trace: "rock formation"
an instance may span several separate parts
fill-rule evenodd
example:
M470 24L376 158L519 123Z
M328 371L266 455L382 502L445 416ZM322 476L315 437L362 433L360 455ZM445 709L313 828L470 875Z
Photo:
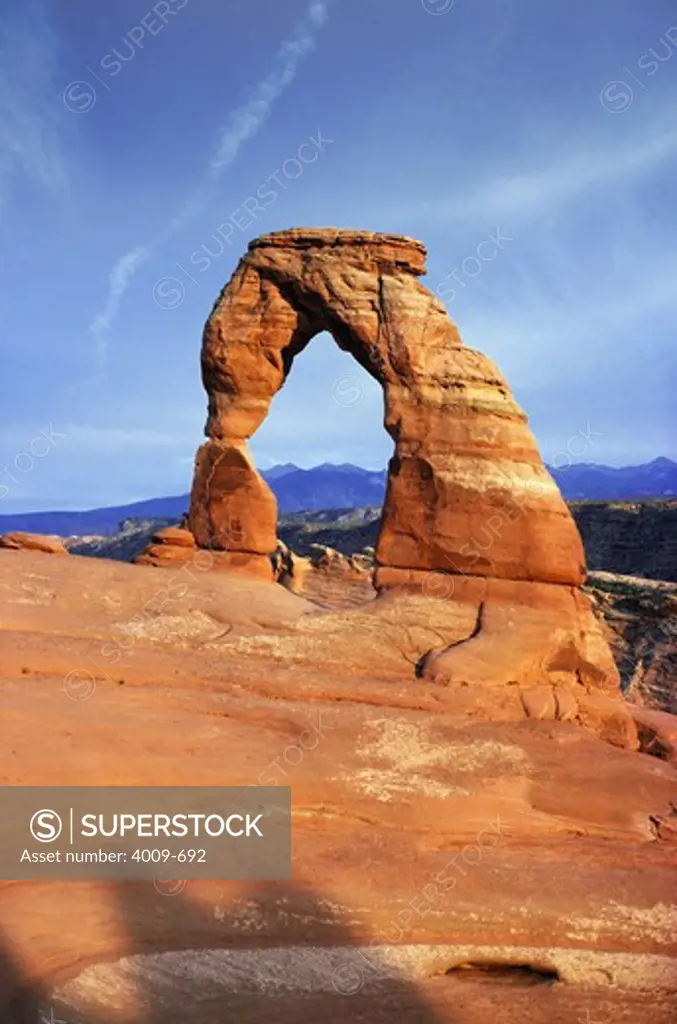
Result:
M341 609L360 606L373 599L375 594L371 581L372 577L373 561L365 555L346 556L338 551L324 545L310 543L307 557L298 554L279 539L277 550L273 558L273 568L276 581L294 593L325 609Z
M151 536L150 541L142 551L131 559L135 564L172 569L197 565L201 571L213 571L244 572L249 575L256 575L268 581L274 576L271 561L267 558L256 560L252 559L246 553L199 549L191 531L185 526L170 526L161 529Z
M309 229L283 231L254 240L219 298L205 327L202 352L203 381L209 397L208 442L198 451L189 520L199 545L260 556L275 552L275 498L254 467L246 442L262 423L293 362L315 335L326 329L383 386L386 427L395 443L377 552L379 585L391 587L405 574L435 570L486 577L577 585L584 579L584 557L580 538L557 488L543 464L524 415L496 366L483 354L464 346L442 303L416 280L425 272L425 247L414 239L368 232Z
M187 528L169 527L162 528L151 536L150 543L141 554L132 559L137 564L151 565L161 567L181 565L189 561L196 551L196 543L193 534Z
M425 247L411 238L367 232L311 229L279 232L254 240L216 303L204 330L201 371L208 398L207 442L197 452L189 524L199 547L215 548L258 569L276 549L276 508L273 494L254 467L247 443L264 419L293 362L315 335L325 330L381 384L384 393L385 427L395 442L376 553L375 583L379 591L417 590L450 602L451 625L437 646L419 653L419 673L461 699L458 687L506 687L513 683L513 704L529 717L570 719L580 716L581 701L596 708L582 717L598 728L611 715L613 735L624 745L637 744L630 717L613 704L619 696L617 669L580 585L585 575L584 551L575 523L542 461L525 417L496 366L484 354L464 346L442 303L417 281L425 271ZM455 632L468 617L472 627L464 634Z
M69 554L68 550L60 537L56 536L28 533L18 531L0 535L0 548L25 551L37 551L49 554Z

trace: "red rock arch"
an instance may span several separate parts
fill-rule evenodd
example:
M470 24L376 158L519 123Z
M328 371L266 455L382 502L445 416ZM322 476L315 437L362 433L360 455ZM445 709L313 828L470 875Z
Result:
M425 271L425 246L403 236L333 229L296 229L269 234L253 241L215 305L204 330L201 374L209 401L206 442L197 453L189 523L199 546L229 551L234 562L263 568L276 545L276 504L273 494L255 469L247 443L264 419L274 396L283 385L293 361L317 333L325 330L383 386L385 405L384 426L395 442L377 550L377 586L386 587L414 580L431 570L503 579L578 584L584 577L584 556L579 534L556 486L544 466L525 417L496 366L484 354L464 346L442 303L417 280Z

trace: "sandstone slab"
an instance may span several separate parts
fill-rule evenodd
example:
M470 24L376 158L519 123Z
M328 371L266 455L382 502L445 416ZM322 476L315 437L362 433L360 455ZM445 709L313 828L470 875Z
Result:
M49 554L65 554L69 553L61 537L15 531L0 536L0 548L25 551L37 551Z
M501 696L518 686L485 687L495 702L469 709L445 697L450 687L417 677L414 662L440 636L462 640L473 628L476 605L391 590L362 608L323 613L281 587L230 573L160 573L104 560L44 559L40 553L18 552L1 561L3 745L0 779L3 784L288 784L293 787L294 877L287 883L190 882L169 895L150 884L0 883L0 1006L14 1024L53 1018L75 1023L161 1024L289 1021L401 1020L407 1024L484 1024L488 1018L515 1024L563 1024L610 1015L627 1024L671 1024L677 996L677 840L674 829L677 774L668 762L607 742L575 721L501 713ZM137 627L114 664L110 652L132 620ZM90 691L70 687L77 669L90 672Z

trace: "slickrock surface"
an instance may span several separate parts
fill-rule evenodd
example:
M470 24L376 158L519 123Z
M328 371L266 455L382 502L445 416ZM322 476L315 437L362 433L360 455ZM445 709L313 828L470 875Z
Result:
M0 535L0 548L14 550L37 551L49 554L68 554L68 550L60 537L40 534L33 534L18 531Z
M576 1021L669 1024L676 1018L677 770L664 761L605 741L577 720L526 719L523 701L535 701L520 681L493 688L493 703L482 702L482 687L454 687L418 677L417 662L438 636L461 639L473 631L476 607L421 594L388 593L358 608L324 612L279 585L191 566L162 571L99 559L47 559L39 553L4 551L0 560L2 784L290 784L293 792L294 872L289 883L190 882L169 896L149 884L0 883L0 1019L25 1023L40 1003L44 1019L79 1024L204 1024L289 1022L441 1024L571 1024ZM579 697L595 692L581 683Z

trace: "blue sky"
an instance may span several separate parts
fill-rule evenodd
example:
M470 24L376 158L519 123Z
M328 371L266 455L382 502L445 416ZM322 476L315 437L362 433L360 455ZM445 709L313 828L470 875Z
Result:
M677 133L677 11L672 0L552 0L230 0L115 0L0 0L0 215L2 222L0 325L3 347L0 503L3 512L113 504L187 490L206 415L198 359L203 322L251 238L282 227L331 225L398 232L421 238L429 248L427 285L444 299L466 342L495 358L527 412L546 459L630 464L677 453L675 441ZM288 460L307 466L330 460L380 467L390 455L379 388L323 334L300 358L251 447L261 467ZM266 206L249 217L241 206L268 183ZM314 162L294 164L303 143Z

